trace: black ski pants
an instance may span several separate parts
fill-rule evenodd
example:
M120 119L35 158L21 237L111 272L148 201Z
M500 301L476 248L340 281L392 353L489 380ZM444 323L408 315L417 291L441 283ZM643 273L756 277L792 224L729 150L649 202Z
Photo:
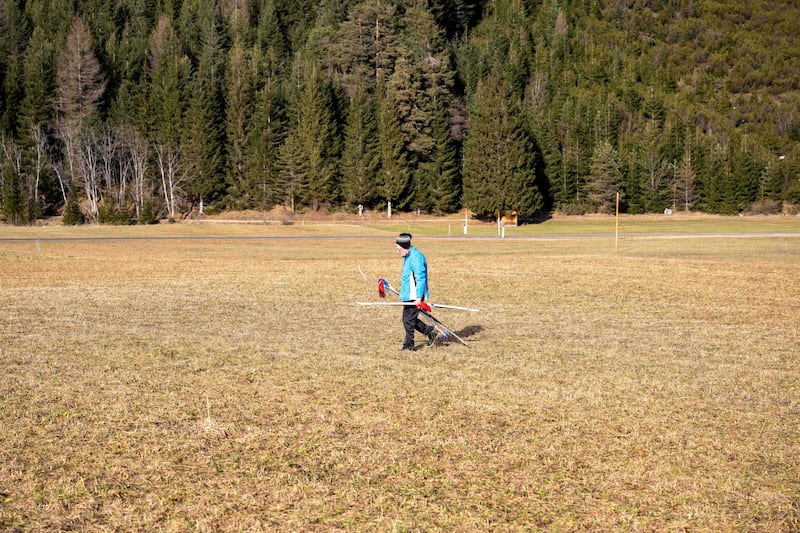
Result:
M407 305L403 307L403 324L405 331L405 339L403 345L406 348L413 348L415 331L418 331L426 335L426 336L433 332L434 328L432 325L428 325L419 318L419 310L413 305Z

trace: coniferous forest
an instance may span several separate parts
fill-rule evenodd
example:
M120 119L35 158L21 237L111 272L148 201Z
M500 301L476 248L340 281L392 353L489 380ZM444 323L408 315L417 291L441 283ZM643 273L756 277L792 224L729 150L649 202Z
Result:
M64 223L148 223L162 218L179 219L205 205L205 210L268 210L280 205L294 211L384 209L389 201L394 209L445 215L466 208L482 218L513 210L528 218L552 212L572 214L613 211L618 190L624 212L698 211L723 214L781 212L800 204L800 6L791 0L135 0L0 0L0 217L7 223L30 223L43 216L62 215Z

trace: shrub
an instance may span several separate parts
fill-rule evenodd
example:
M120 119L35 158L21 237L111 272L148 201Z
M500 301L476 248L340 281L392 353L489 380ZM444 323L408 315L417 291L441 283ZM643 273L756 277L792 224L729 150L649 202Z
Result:
M158 224L159 222L158 218L154 214L152 203L148 201L149 202L145 202L143 206L137 222L140 224Z
M80 209L75 189L71 189L68 194L66 204L64 208L62 221L64 225L79 225L85 223L85 217Z
M769 199L763 199L752 203L745 213L752 215L775 215L781 213L782 205L779 200Z
M128 225L132 224L132 219L129 213L124 209L118 207L112 203L104 203L99 207L98 220L101 224L116 225L118 226L123 225Z

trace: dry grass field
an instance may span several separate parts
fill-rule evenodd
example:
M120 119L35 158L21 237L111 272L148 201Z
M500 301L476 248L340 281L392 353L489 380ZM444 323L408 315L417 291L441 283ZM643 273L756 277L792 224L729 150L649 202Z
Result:
M800 235L629 237L614 247L614 237L547 238L446 238L416 227L415 244L429 256L434 302L480 307L476 314L442 310L435 314L471 342L401 353L400 309L356 307L354 300L376 299L376 288L360 277L356 265L396 283L401 265L392 247L396 229L371 227L203 225L181 224L148 228L0 228L0 237L38 240L0 240L0 530L19 531L531 531L799 531L800 520ZM66 237L102 237L106 240L52 240Z

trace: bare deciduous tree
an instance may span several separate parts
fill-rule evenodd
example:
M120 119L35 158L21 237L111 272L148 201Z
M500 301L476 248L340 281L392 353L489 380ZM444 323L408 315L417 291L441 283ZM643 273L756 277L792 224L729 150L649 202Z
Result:
M101 166L100 156L98 153L98 143L94 134L87 132L88 133L80 138L80 171L83 178L84 191L86 196L88 213L92 221L98 223L99 208L99 204L102 198L102 189Z
M181 185L185 177L185 172L182 168L182 163L179 150L170 147L163 143L155 143L154 148L162 183L162 190L167 210L167 214L170 219L174 220L178 212L179 205L183 196L183 191Z
M32 124L30 126L31 136L34 146L35 156L34 166L33 201L39 204L39 186L43 169L47 161L47 136L41 124L40 123Z
M147 174L149 151L149 145L146 140L142 137L137 130L129 126L124 126L120 132L129 158L133 191L133 200L136 218L140 219L146 198L150 193L147 183Z

